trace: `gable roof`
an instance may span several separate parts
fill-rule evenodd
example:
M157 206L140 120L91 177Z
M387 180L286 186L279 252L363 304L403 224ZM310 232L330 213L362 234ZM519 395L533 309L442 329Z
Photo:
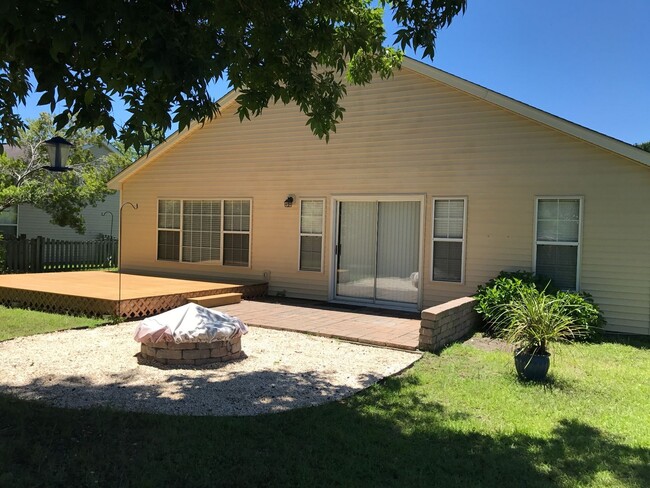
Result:
M434 67L406 56L402 64L402 69L408 69L477 98L586 142L643 165L650 167L650 153L624 142L549 113ZM108 182L109 188L118 189L120 184L144 167L150 164L171 148L186 138L203 125L197 122L192 122L187 130L181 132L177 131L150 152L125 169ZM222 110L236 101L238 93L233 90L217 101Z

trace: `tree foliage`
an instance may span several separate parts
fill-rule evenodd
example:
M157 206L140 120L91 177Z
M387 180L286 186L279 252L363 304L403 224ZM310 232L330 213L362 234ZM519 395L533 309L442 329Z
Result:
M163 133L175 123L181 130L194 121L212 120L220 108L207 89L211 83L225 77L238 92L239 114L241 119L259 115L271 102L295 102L306 115L308 124L316 136L328 138L344 115L342 103L347 83L362 84L369 82L374 72L385 78L400 64L403 49L408 46L433 58L437 32L466 8L466 0L380 0L378 8L368 0L105 0L101 2L81 2L77 0L5 0L0 3L0 137L14 142L22 123L15 109L33 90L41 94L40 103L54 107L61 100L66 108L54 119L59 130L75 115L69 130L100 128L109 140L119 134L111 111L114 98L122 99L131 114L119 136L126 145L139 147L151 133ZM394 40L397 48L386 48L382 9L388 8L399 27ZM36 81L35 87L30 82L30 73Z
M636 144L634 145L637 147L645 151L650 152L650 141L647 141L647 142Z
M30 204L48 213L54 225L69 226L82 234L86 228L81 212L84 207L101 202L112 191L107 188L106 182L122 169L132 162L132 159L117 153L111 153L98 159L90 149L101 147L104 143L104 139L98 132L85 129L79 129L67 138L73 145L67 164L74 171L52 173L42 168L51 165L43 142L56 135L61 135L55 130L53 118L50 114L44 113L37 119L29 122L27 128L19 131L17 138L17 150L12 150L0 155L0 211L21 204Z

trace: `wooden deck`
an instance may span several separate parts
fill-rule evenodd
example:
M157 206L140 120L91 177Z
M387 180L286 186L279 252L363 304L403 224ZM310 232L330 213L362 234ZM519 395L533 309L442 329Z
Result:
M244 298L253 298L264 296L267 290L267 283L242 284L211 282L146 276L121 273L121 286L118 290L119 278L118 273L107 271L82 271L73 272L0 275L0 303L18 305L46 311L79 313L95 315L117 315L127 318L147 317L180 306L187 303L187 298L238 292L242 293Z

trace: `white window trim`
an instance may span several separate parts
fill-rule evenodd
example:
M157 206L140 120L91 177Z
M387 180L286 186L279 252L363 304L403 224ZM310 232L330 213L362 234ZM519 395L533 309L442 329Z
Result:
M167 197L158 197L156 205L156 262L171 263L177 262L184 265L207 266L211 266L218 265L228 267L250 269L252 266L252 233L253 211L253 202L252 198L233 197L215 198L206 197L206 198L195 197L189 198ZM220 260L216 260L196 262L182 261L183 237L183 213L185 201L194 201L205 200L221 202L220 245ZM249 234L248 265L246 266L223 264L224 243L224 233L235 234ZM248 231L224 231L224 215L225 207L224 202L227 200L234 200L249 201L250 205L250 219ZM159 202L163 200L177 200L181 202L180 219L180 225L179 229L158 228ZM159 231L175 231L180 232L179 247L179 261L158 259Z
M320 197L308 198L310 197L300 197L298 203L299 207L298 230L298 271L308 273L317 273L324 274L324 248L325 236L326 202L326 198ZM304 270L300 268L301 250L301 239L303 236L308 237L321 237L321 254L320 271ZM319 201L322 203L323 211L321 226L321 234L303 233L301 231L302 209L302 201Z
M165 262L169 263L173 262L181 262L182 252L182 199L176 198L157 198L156 203L156 249L155 247L156 255L156 262ZM170 228L159 228L160 206L160 201L172 201L177 200L181 202L180 215L180 221L178 229ZM159 258L159 239L161 231L170 231L179 233L179 257L178 261L176 261L169 259L163 259Z
M221 239L220 243L221 249L221 261L217 262L222 266L237 268L251 269L252 267L251 259L252 253L252 237L253 215L253 203L252 198L247 198L232 197L228 198L220 198L222 207L221 216ZM232 235L236 234L249 236L248 255L248 263L246 266L227 264L223 264L224 246L224 237L226 233ZM224 224L225 210L225 201L227 200L235 201L233 200L248 201L249 203L249 231L231 231L225 230Z
M532 272L536 274L537 245L547 245L570 246L577 247L576 280L576 285L575 290L580 292L580 284L582 253L583 229L584 203L584 196L571 195L567 196L563 195L557 196L552 196L541 195L535 197L534 210L533 240L532 261ZM560 241L556 242L550 241L538 241L537 237L538 215L539 200L579 200L579 218L578 239L578 243Z
M431 234L432 240L431 242L429 276L432 283L442 283L452 285L465 285L465 270L467 239L467 224L468 200L468 196L450 196L446 197L440 196L432 197L432 208L431 221L432 225ZM436 241L447 242L462 242L461 265L461 281L434 280L434 244ZM463 200L464 204L463 211L463 238L439 238L435 237L435 209L436 201L448 201L450 200Z

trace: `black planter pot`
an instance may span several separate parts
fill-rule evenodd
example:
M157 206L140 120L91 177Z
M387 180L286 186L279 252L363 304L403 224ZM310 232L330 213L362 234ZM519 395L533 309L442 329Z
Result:
M515 366L519 377L528 380L537 381L541 381L546 378L550 364L550 356L548 353L538 354L531 354L521 350L516 350L514 356Z

